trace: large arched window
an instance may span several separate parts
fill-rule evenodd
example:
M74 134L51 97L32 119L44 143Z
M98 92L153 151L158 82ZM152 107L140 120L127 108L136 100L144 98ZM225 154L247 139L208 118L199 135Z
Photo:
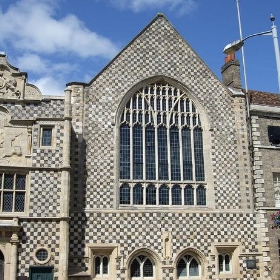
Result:
M199 112L194 103L184 91L168 84L156 83L147 85L136 92L126 104L120 118L120 164L119 168L120 188L120 196L119 201L120 205L188 205L206 205L206 194L203 149L203 134ZM186 189L186 185L191 186ZM199 185L199 190L196 190Z
M177 277L180 279L195 279L195 277L199 277L201 274L201 266L199 261L198 260L198 259L191 255L187 254L180 258L180 259L177 264Z

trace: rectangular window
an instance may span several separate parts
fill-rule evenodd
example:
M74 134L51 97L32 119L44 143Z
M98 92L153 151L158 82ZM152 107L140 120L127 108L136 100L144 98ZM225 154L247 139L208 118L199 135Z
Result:
M25 205L26 183L26 175L19 174L5 173L0 173L1 192L0 193L0 208L1 212L24 212Z
M41 132L41 146L52 146L53 128L51 127L42 127Z
M274 189L275 203L275 207L280 207L280 173L273 173L273 181Z
M279 145L280 143L280 127L276 126L268 126L268 135L269 141L271 144L272 145Z

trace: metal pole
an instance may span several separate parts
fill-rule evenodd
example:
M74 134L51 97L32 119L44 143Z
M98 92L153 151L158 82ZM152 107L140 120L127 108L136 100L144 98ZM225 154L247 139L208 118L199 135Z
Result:
M279 94L280 92L280 61L279 46L278 41L277 28L275 24L273 19L273 24L271 28L272 34L274 45L276 61L277 71L278 76L278 80Z

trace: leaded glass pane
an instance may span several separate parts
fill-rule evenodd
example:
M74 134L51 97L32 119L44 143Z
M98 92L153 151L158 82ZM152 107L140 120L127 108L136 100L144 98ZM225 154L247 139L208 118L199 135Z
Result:
M4 189L13 189L14 179L14 174L4 174Z
M175 185L174 187L173 185L172 192L172 205L180 205L182 204L181 189L179 186Z
M15 195L15 211L18 212L24 212L25 200L25 192L16 192Z
M192 186L186 186L184 190L184 201L185 205L194 205L194 191Z
M125 184L120 187L120 204L130 204L130 188L128 184Z
M156 178L156 171L155 152L155 131L154 127L150 126L146 127L146 140L145 138L146 146L146 179L149 180L155 180Z
M161 186L159 189L159 205L169 205L169 188L166 186Z
M194 146L195 164L195 170L196 180L199 181L203 181L205 180L204 173L204 168L203 149L202 130L197 128L195 129L194 130Z
M190 263L189 266L189 275L192 276L199 276L199 269L197 261L193 258Z
M187 273L186 264L184 260L185 259L180 259L180 260L177 266L177 273L178 277L183 277L187 276Z
M223 272L224 268L223 269L224 256L220 254L218 257L219 267L219 271L222 272Z
M143 131L141 126L139 125L135 125L133 128L133 179L142 179L143 177Z
M103 274L108 274L108 266L109 262L107 257L105 255L102 260L103 260Z
M41 249L36 252L36 257L39 261L43 261L47 260L48 256L48 254L47 250L43 249Z
M156 190L155 186L151 185L149 185L146 189L146 204L149 205L156 205Z
M130 127L127 125L122 125L120 129L120 178L123 179L130 179Z
M170 130L170 144L171 164L171 180L175 180L177 181L181 179L180 172L180 154L179 135L179 131L177 127L173 126L172 127Z
M26 176L24 175L16 175L16 187L15 185L16 190L25 190L26 178Z
M191 137L191 132L189 128L185 127L182 130L182 143L183 161L183 179L186 180L193 180L192 169L192 156Z
M3 211L6 212L12 212L13 210L13 192L4 192L3 195Z
M42 130L42 134L41 145L44 146L51 146L52 144L52 128L43 128Z
M158 129L158 166L159 180L167 180L168 178L168 158L167 139L167 131L166 127L160 126Z
M205 187L201 186L198 186L196 191L197 195L197 205L206 205L206 192Z
M143 276L146 277L153 277L153 266L152 262L148 259L147 259L144 264L143 269Z
M101 273L101 258L100 257L96 257L95 260L95 274L100 275Z
M140 277L140 263L136 260L138 259L134 259L132 263L130 268L131 272L131 277Z
M225 261L225 271L230 271L230 256L227 254L224 255Z
M138 184L134 186L133 191L133 204L142 205L143 203L143 189L141 184Z

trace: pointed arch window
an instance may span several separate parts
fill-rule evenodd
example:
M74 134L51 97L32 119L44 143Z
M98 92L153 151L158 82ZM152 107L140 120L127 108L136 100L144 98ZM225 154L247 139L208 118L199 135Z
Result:
M198 260L198 259L191 255L187 254L188 255L184 255L178 262L177 267L177 277L180 279L194 279L191 277L196 277L200 276L201 272L200 263Z
M136 278L137 279L149 278L154 277L154 266L152 262L148 257L144 255L139 255L141 256L138 256L133 260L131 264L130 269L131 278L134 279Z
M120 194L119 201L121 205L141 204L146 205L206 205L206 194L201 195L201 199L197 200L198 196L190 193L191 189L184 192L186 182L195 190L198 186L202 186L205 192L205 181L203 147L203 132L199 112L194 103L184 91L166 83L156 83L147 85L137 91L126 104L120 117L120 144L119 163ZM128 193L132 193L132 197L128 200ZM125 183L130 189L124 188ZM162 185L168 186L168 193L166 188Z

